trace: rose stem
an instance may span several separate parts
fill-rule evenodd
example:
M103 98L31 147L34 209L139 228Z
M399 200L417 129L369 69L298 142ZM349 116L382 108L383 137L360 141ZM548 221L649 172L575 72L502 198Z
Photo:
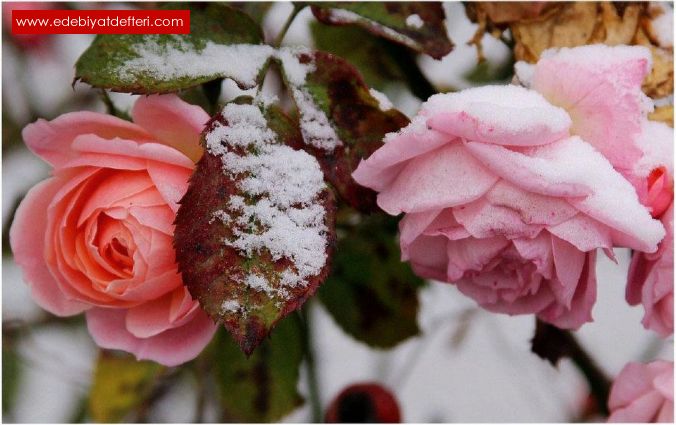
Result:
M555 366L559 359L564 356L570 358L586 379L591 393L595 399L600 413L606 416L609 412L607 405L611 382L605 373L581 345L571 331L560 329L552 325L543 322L537 319L535 335L532 341L532 351L541 357L548 360Z
M312 422L317 423L322 422L322 409L320 399L319 386L312 341L312 329L310 317L311 317L310 306L311 301L308 301L300 311L302 326L301 336L306 363L306 367L308 375L309 398L312 414Z

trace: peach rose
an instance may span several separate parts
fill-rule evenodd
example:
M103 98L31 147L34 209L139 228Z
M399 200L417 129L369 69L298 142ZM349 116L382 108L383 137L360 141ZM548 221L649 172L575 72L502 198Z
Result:
M212 337L216 327L189 294L177 269L172 241L177 203L185 192L196 160L201 156L200 133L209 116L199 107L187 104L174 95L141 97L132 110L133 123L108 115L91 112L78 112L65 114L51 121L39 120L23 129L24 142L34 153L53 166L53 176L31 189L18 208L10 233L10 240L16 263L23 269L24 277L36 302L54 315L67 316L85 312L89 331L98 345L105 348L126 350L141 359L150 359L172 367L196 357Z
M410 261L414 270L421 276L456 284L459 290L490 311L512 314L534 313L543 320L563 328L577 328L591 319L591 309L596 297L595 250L622 246L653 253L664 234L663 227L639 201L634 189L600 152L577 136L569 137L572 120L564 109L552 105L538 93L518 86L487 86L450 94L432 96L407 128L386 136L384 146L361 163L353 175L357 182L378 191L377 204L391 215L407 213L400 224L402 259Z
M674 423L674 375L673 362L659 360L646 364L634 362L628 363L622 370L613 383L610 394L608 404L610 415L607 422L637 422L642 423L651 422Z

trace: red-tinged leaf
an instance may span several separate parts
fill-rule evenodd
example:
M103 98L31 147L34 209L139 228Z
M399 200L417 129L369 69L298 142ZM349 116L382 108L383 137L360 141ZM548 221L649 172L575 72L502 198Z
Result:
M313 13L317 19L326 24L341 25L355 24L361 26L375 34L406 46L416 51L427 54L436 59L442 58L452 50L453 44L448 37L444 23L445 15L442 5L438 2L313 2L312 7Z
M400 112L376 99L380 94L370 90L356 69L346 61L336 56L324 52L302 51L286 51L279 55L286 80L298 109L302 139L294 140L300 142L291 146L305 149L320 161L327 180L335 187L341 198L354 207L362 211L373 211L377 209L374 192L357 184L350 176L361 160L369 156L382 145L385 134L396 131L408 124L409 120Z
M203 135L203 143L207 150L198 164L177 215L175 237L177 259L185 283L193 296L199 300L202 307L214 320L223 324L246 354L251 354L257 345L267 336L278 321L301 306L316 290L328 275L330 254L333 246L335 205L332 193L325 184L319 164L311 155L287 145L297 145L300 135L297 127L277 108L253 104L249 97L224 106L224 110L210 121Z

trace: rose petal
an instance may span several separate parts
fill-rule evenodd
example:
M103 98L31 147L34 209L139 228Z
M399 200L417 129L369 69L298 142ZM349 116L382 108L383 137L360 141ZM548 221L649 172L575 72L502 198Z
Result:
M591 313L592 308L596 300L596 275L595 271L596 257L596 252L593 251L586 254L586 259L569 308L562 304L557 303L552 305L538 314L538 318L563 329L577 329L584 324L593 320Z
M624 407L613 410L607 420L610 423L624 422L645 423L653 422L658 412L664 401L663 397L657 392L651 391L637 398Z
M395 215L401 212L419 212L433 209L437 210L473 201L486 192L498 179L484 168L478 161L468 154L460 143L455 142L409 161L389 187L382 190L378 195L377 201L379 206L391 215Z
M422 107L425 115L429 117L427 123L432 129L444 132L453 137L459 137L471 141L493 144L516 146L526 146L547 144L567 136L571 121L566 111L551 104L537 92L513 85L505 86L486 86L464 90L456 93L432 96Z
M64 183L62 179L55 177L46 180L33 187L27 194L17 209L10 231L10 243L14 257L14 261L22 268L24 279L30 288L33 299L43 308L54 314L61 316L70 316L86 310L89 306L76 301L65 295L60 288L45 262L47 219L46 215L48 206Z
M133 121L145 129L158 141L179 150L196 163L202 155L202 148L200 144L200 134L211 117L200 107L185 102L175 95L158 95L142 97L137 100L131 112Z
M482 197L476 201L459 207L453 208L453 214L455 218L470 234L476 238L490 238L496 236L503 236L509 239L521 237L526 237L533 238L545 227L541 225L533 225L525 223L521 218L520 214L512 209L490 204L486 197Z
M178 211L179 205L178 203L183 196L187 192L189 178L192 174L192 168L188 169L181 167L172 167L156 162L151 162L147 164L147 170L157 189L168 205L174 212Z
M180 326L192 317L191 312L199 308L199 304L193 301L185 287L180 287L170 293L136 307L129 309L126 318L126 329L135 336L139 338L147 338L152 337L172 328Z
M146 172L120 172L109 175L99 183L95 189L88 195L81 209L77 223L78 228L90 217L94 214L95 210L110 207L120 200L135 195L153 187L153 183L150 179Z
M102 139L123 138L139 141L150 141L151 137L144 129L134 124L110 115L85 111L64 114L51 121L40 119L33 123L26 126L22 132L22 137L29 149L56 168L60 168L64 164L78 155L73 148L73 141L78 137L84 135L94 135Z
M419 236L423 233L430 223L432 223L437 216L442 212L438 210L430 210L430 211L418 213L409 213L405 215L399 223L400 239L400 243L402 254L407 251L408 246Z
M651 64L651 53L647 48L640 46L606 46L601 44L572 48L550 49L545 51L536 65L532 79L531 87L544 95L550 102L567 110L573 120L571 131L593 145L597 149L617 168L629 170L640 156L640 151L635 142L636 136L640 133L641 121L647 108L647 99L640 89L645 76L649 73Z
M663 226L651 217L646 208L640 204L633 188L620 174L613 169L609 162L589 145L577 137L572 137L545 146L529 149L523 153L510 150L500 146L466 142L468 149L490 169L513 184L526 190L553 196L567 197L574 207L617 231L613 235L616 243L632 248L652 253L657 248L657 244L664 236Z
M114 309L93 308L86 313L88 330L97 344L103 348L125 350L135 355L138 360L148 359L171 367L179 365L195 358L211 340L217 328L202 310L196 310L192 319L183 326L168 330L149 338L137 338L126 329L126 310Z
M61 167L72 167L86 165L118 169L135 169L138 159L148 160L139 163L145 165L149 161L156 161L166 166L173 165L193 170L194 164L190 158L174 148L158 143L141 143L137 141L119 138L107 139L92 135L82 135L75 138L72 143L72 149L77 153L75 157L63 163ZM121 165L127 163L132 164L129 166Z
M548 227L548 231L559 238L570 243L575 246L578 250L586 252L598 248L612 248L612 234L610 228L585 214L580 213L561 223L551 227Z
M410 261L412 268L417 275L424 278L442 281L446 281L446 273L448 260L446 254L447 238L440 236L433 237L427 236L420 236L409 245L406 255L402 250L402 261Z
M509 241L503 237L495 237L482 239L470 238L454 241L449 241L447 248L448 262L448 267L447 274L448 280L452 282L459 279L468 271L481 271L488 262L507 246L509 245Z
M362 160L352 175L355 181L361 185L379 191L389 186L406 164L408 160L432 151L451 141L447 135L429 129L422 123L413 123L396 133L390 133L385 136L386 143L372 154L368 159ZM422 124L422 129L418 128Z

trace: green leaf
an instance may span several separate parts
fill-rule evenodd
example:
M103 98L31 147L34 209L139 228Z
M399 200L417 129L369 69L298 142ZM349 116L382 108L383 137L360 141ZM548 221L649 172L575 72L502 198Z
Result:
M397 218L378 213L364 218L347 211L341 211L341 221L361 220L355 227L340 228L346 232L341 234L333 261L332 273L318 292L321 301L341 328L356 339L374 347L389 348L419 333L417 314L419 306L418 297L418 290L423 284L423 280L413 274L408 264L400 261L400 252L397 240Z
M220 393L221 405L223 409L223 421L234 422L270 422L277 421L303 403L303 399L296 390L303 355L301 336L301 326L297 315L292 315L280 323L272 336L261 344L254 354L247 358L229 336L219 331L211 348L216 369L216 377Z
M320 161L327 180L333 185L343 200L361 211L377 211L375 192L359 185L350 176L361 160L369 156L382 145L385 134L396 131L408 124L408 118L392 107L382 107L356 69L346 61L329 53L314 51L297 51L292 54L280 55L285 81L291 91L299 113L302 136L301 143L292 146L304 149Z
M89 407L91 418L96 422L120 422L126 420L128 414L141 405L150 394L158 378L166 368L152 361L137 361L133 356L116 352L101 350L94 374L93 383L90 394Z
M329 52L345 59L357 69L363 77L365 82L368 86L382 91L393 82L404 80L404 76L399 67L392 57L384 51L383 41L362 28L351 26L331 26L323 25L317 22L312 22L310 28L315 45L318 50Z
M183 3L170 3L166 9L189 9L191 13L191 33L182 35L162 34L158 35L118 34L98 35L76 63L76 78L93 86L105 88L115 91L147 94L172 92L188 88L220 78L231 78L243 88L255 87L258 74L272 52L272 47L260 44L263 40L262 29L245 13L219 3L209 3L205 6Z
M3 416L12 411L16 398L21 376L22 368L20 356L16 349L16 342L14 337L6 334L3 330L2 357L2 408Z
M440 2L312 2L312 10L316 18L326 24L340 25L353 24L358 25L377 35L404 45L416 51L427 54L436 59L440 59L451 51L454 44L449 40L444 23L445 14Z
M179 267L189 291L214 320L223 324L246 354L250 354L270 332L277 322L301 306L316 290L328 274L334 235L335 199L324 181L319 164L310 154L287 146L299 144L300 134L296 123L284 115L278 107L264 105L244 96L229 104L208 124L202 139L207 151L198 163L177 215L174 239Z

